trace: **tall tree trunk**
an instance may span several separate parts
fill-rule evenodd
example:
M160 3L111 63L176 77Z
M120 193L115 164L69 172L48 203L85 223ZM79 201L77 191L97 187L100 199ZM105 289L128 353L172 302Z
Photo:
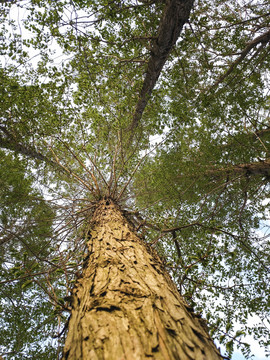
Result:
M64 351L63 359L74 360L82 359L105 360L175 359L202 359L209 360L222 358L208 334L202 320L194 315L183 301L156 253L145 244L134 232L118 206L109 200L100 202L95 212L88 241L89 251L89 257L81 278L78 279L72 294L72 311Z

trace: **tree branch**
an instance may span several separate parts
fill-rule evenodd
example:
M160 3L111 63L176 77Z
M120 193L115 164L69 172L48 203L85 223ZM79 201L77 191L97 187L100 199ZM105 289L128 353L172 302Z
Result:
M53 161L46 156L41 153L33 148L32 146L23 144L18 141L4 126L0 126L0 129L4 135L5 136L0 136L0 147L6 149L11 150L35 160L40 160L45 162L51 165L56 166L58 167L57 163Z
M246 44L246 46L242 51L239 57L231 64L229 68L224 74L220 76L216 82L211 86L211 90L215 88L229 76L237 65L244 60L251 50L259 44L263 45L263 46L268 42L270 41L270 29Z
M154 40L152 45L150 58L148 64L143 84L133 117L129 130L133 132L137 127L147 104L164 65L184 26L188 19L194 2L194 0L169 0L164 10L160 23L157 36Z
M250 174L255 175L264 175L269 176L270 174L270 158L267 158L267 159L259 161L260 162L246 163L229 166L227 167L208 170L206 172L207 175L217 175L222 173L226 173L241 174L246 175Z

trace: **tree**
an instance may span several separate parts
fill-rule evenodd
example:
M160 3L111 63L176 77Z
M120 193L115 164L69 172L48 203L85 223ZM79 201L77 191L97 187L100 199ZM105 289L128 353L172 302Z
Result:
M113 358L139 358L182 359L221 358L208 334L205 323L198 314L202 312L207 317L210 334L226 345L227 355L231 356L235 343L248 357L249 347L241 337L250 332L265 346L270 345L267 324L249 327L248 317L256 315L263 321L269 311L268 278L269 247L267 230L269 174L269 97L267 91L269 60L269 14L267 5L254 1L197 1L104 1L1 1L1 36L4 63L1 72L1 108L0 145L2 149L1 174L10 174L1 180L1 245L2 249L1 274L2 355L8 358ZM55 343L49 346L48 335L53 332ZM19 337L10 342L14 328ZM62 352L63 338L68 328L66 343ZM235 330L235 322L241 323L241 330Z

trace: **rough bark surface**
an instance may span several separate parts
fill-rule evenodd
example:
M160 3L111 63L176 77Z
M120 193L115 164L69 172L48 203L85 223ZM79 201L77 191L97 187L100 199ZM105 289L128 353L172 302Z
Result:
M95 213L92 228L89 234L89 257L81 277L77 282L73 291L72 312L64 352L63 359L74 360L82 359L101 360L137 360L144 359L161 360L177 359L181 360L218 359L222 358L208 334L201 319L195 316L184 303L157 255L136 235L118 207L111 202L106 201L100 203Z

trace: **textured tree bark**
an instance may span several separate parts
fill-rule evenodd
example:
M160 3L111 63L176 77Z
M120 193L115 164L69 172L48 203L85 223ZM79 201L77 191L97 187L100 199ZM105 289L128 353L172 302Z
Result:
M178 359L209 360L222 358L208 334L202 320L194 315L184 303L157 255L137 236L118 206L112 202L104 200L100 203L95 212L88 240L89 256L81 278L78 279L73 291L72 311L64 350L63 359L74 360L82 359L101 360L137 360L144 359L161 360Z

